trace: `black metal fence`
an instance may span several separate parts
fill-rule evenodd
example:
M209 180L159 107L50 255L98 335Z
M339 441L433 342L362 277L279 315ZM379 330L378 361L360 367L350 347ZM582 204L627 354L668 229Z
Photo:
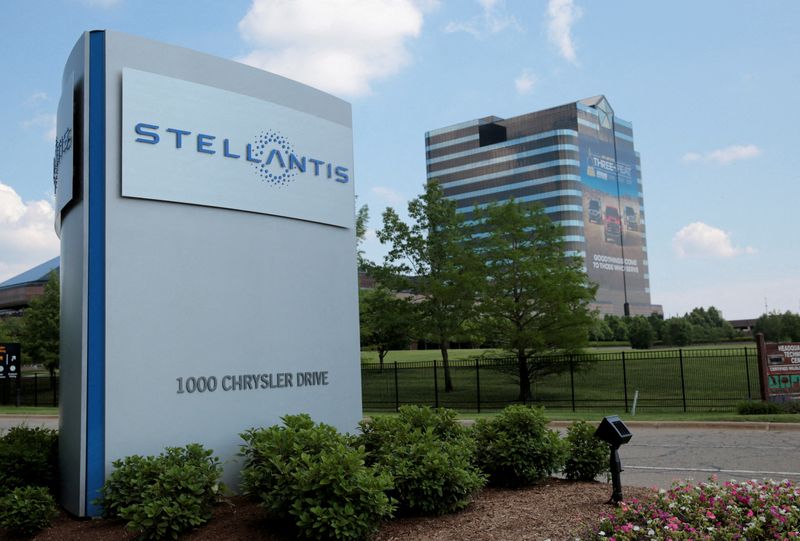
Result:
M442 361L411 362L365 363L361 366L363 406L365 411L393 411L405 404L426 405L481 412L501 409L510 404L527 402L555 409L588 410L623 410L628 413L635 405L638 411L733 411L738 402L760 398L757 355L755 348L737 348L631 351L574 355L538 356L533 364L542 374L531 383L532 398L521 399L517 361L512 358L491 358L449 361L453 390L445 393Z
M0 380L0 405L9 406L58 406L58 391L59 385L58 376L36 373L29 375L23 375L18 386L17 380L6 379Z

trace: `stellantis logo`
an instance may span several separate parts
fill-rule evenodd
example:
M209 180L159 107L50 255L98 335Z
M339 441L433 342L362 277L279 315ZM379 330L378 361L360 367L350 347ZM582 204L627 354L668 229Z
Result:
M53 161L53 178L54 192L58 192L59 169L61 161L65 154L72 149L72 145L73 141L71 128L67 128L61 137L57 138L55 142L55 153Z
M281 187L290 184L300 173L334 180L341 183L349 182L348 168L297 153L288 139L279 132L268 130L256 136L254 140L243 147L232 146L230 138L222 138L221 150L216 136L202 133L193 134L191 131L169 127L164 130L174 142L175 149L183 149L185 145L202 154L213 155L221 152L222 158L236 160L243 159L253 165L256 174L261 180L275 187ZM135 133L140 136L134 140L139 143L158 145L161 141L160 126L152 124L139 123L135 125Z

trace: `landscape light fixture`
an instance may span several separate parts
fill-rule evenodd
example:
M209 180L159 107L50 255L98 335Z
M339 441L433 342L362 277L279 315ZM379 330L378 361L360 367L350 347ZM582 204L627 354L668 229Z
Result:
M618 416L606 416L599 425L594 435L610 445L610 468L612 479L613 491L609 503L618 504L623 498L620 476L622 470L618 450L620 446L629 442L632 437L631 433L626 426Z

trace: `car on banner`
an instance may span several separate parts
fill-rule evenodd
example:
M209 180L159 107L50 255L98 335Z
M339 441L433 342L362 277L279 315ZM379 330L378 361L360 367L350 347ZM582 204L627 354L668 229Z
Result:
M617 244L621 244L621 218L618 209L612 206L606 206L604 219L605 229L605 241Z
M590 199L588 207L588 218L590 223L602 224L602 218L600 201L596 199Z
M624 212L625 223L627 230L632 231L638 231L638 222L636 213L633 207L629 206L626 206Z

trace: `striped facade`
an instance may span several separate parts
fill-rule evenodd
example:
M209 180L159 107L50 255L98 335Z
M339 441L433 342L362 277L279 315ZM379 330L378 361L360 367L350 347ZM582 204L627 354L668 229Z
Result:
M635 192L638 203L636 240L644 257L637 258L637 276L631 277L619 270L618 276L590 276L598 285L597 307L601 313L624 314L627 302L630 314L649 314L653 311L660 311L660 307L651 305L644 230L644 203L642 195L639 156L633 149L633 134L631 124L602 111L607 102L602 96L505 119L491 116L430 131L425 136L427 179L439 183L446 197L456 202L458 211L469 221L476 206L481 207L494 202L514 201L539 204L551 218L563 227L566 252L587 258L587 199L592 192L585 186L585 166L586 154L583 143L586 137L608 139L613 130L615 147L635 157ZM612 256L627 261L621 236L619 243L602 247ZM620 200L617 206L619 213L637 205Z

